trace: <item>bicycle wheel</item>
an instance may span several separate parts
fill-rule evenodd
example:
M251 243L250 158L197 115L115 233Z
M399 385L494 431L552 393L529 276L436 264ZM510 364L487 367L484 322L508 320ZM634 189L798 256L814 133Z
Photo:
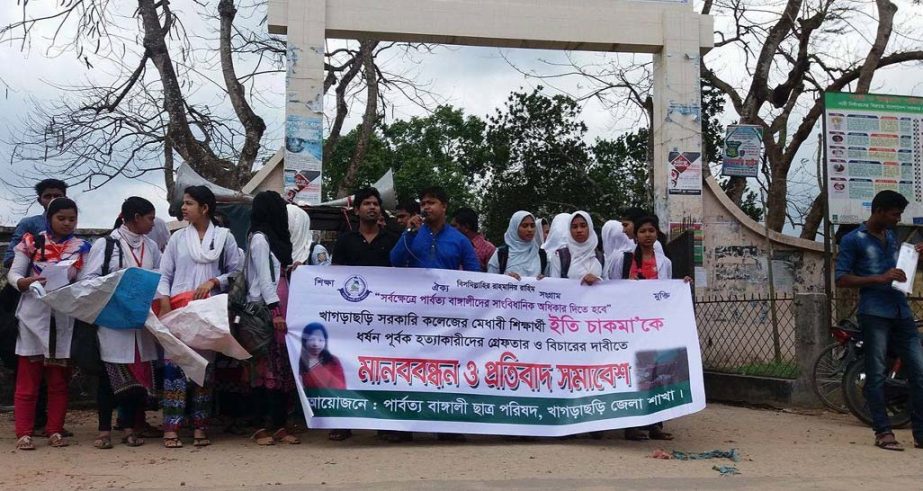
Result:
M843 377L843 394L845 403L851 413L866 425L872 426L872 418L865 399L863 390L866 378L865 373L864 358L860 356L849 362ZM909 392L906 382L899 373L898 378L885 380L885 389L886 411L893 427L903 427L910 423L911 410Z
M812 382L813 390L824 406L836 412L845 414L849 412L843 397L842 386L843 376L849 361L849 349L847 345L837 343L833 343L822 350L818 355L813 365Z

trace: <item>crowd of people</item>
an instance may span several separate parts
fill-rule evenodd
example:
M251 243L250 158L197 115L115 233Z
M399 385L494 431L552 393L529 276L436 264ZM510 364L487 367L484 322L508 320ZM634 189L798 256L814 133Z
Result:
M43 212L20 221L4 258L9 287L2 292L4 305L14 305L18 325L12 367L16 373L14 409L17 450L35 450L34 437L44 435L50 447L66 447L71 434L64 427L72 369L72 337L87 326L41 302L32 285L47 283L42 271L50 265L70 261L69 281L76 282L107 275L125 268L141 268L161 273L152 310L161 317L189 302L228 291L233 281L245 281L247 302L264 306L276 334L265 349L248 361L238 361L208 350L199 352L209 363L202 385L190 381L180 366L165 356L152 335L145 329L116 330L98 326L99 361L97 398L98 430L94 448L113 449L113 430L122 431L121 442L127 446L143 445L146 438L160 438L164 448L183 448L183 434L190 429L194 447L210 446L210 427L219 412L227 432L249 435L256 445L300 444L290 425L300 410L285 344L288 277L300 265L367 266L460 270L504 274L516 279L558 277L593 285L607 279L671 279L671 261L663 254L658 218L633 208L603 225L600 240L589 212L559 213L550 222L523 210L512 214L501 246L495 247L479 232L477 212L461 207L448 219L449 197L438 186L421 190L418 201L402 203L388 224L379 192L373 188L361 189L354 198L358 227L339 234L332 253L313 240L308 213L268 190L253 198L246 250L241 249L218 211L215 196L206 186L186 187L180 212L187 225L171 235L150 201L136 196L126 198L111 233L91 243L75 235L79 211L62 181L47 178L34 187ZM303 326L303 350L297 374L305 388L344 385L343 367L326 350L327 332L321 324ZM660 425L625 430L628 440L673 439ZM411 440L410 432L380 431L381 438L394 442ZM146 421L150 410L162 410L162 426L158 429ZM344 440L352 436L349 429L330 430L329 439ZM439 434L439 440L464 440L464 435Z

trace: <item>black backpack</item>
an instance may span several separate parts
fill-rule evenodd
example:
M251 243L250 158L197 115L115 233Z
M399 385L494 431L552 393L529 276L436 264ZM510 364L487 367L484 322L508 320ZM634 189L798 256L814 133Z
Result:
M509 256L509 248L506 244L497 248L497 252L499 265L499 273L504 274L507 267ZM547 263L547 252L539 248L540 266L541 264L540 274L544 274Z
M629 279L632 263L634 259L634 255L632 251L627 251L623 253L623 260L621 276L622 279Z
M15 314L21 297L21 292L12 284L7 283L0 293L0 358L7 369L15 369L18 360L15 354L15 346L18 335L19 324ZM45 235L39 234L34 236L36 250L42 250L42 259L44 259ZM30 259L26 274L32 270L34 262L34 254Z
M562 247L556 251L561 261L561 278L568 278L569 269L571 264L571 255L569 249L566 247ZM603 269L605 269L605 256L603 252L599 250L595 250L596 257Z
M91 376L100 376L105 369L101 359L98 337L98 326L75 319L71 343L70 358L72 365L80 369L81 373ZM104 257L101 269L101 276L107 276L112 272L110 265L114 250L117 248L119 252L118 263L118 270L123 269L123 251L120 241L109 236L105 236L106 245L104 251Z

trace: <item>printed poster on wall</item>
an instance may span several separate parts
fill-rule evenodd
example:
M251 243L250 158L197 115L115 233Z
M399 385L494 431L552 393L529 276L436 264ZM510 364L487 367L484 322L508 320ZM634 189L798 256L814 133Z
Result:
M284 197L290 202L300 204L317 204L321 202L322 166L323 149L322 126L322 119L320 115L311 116L289 115L286 119L286 148L284 172L283 176L285 193Z
M641 426L690 414L705 408L701 361L690 287L681 281L665 280L609 282L591 287L558 278L514 280L503 275L437 270L360 267L353 268L301 266L294 272L291 294L299 302L289 302L287 347L309 427L400 430L407 431L550 436Z
M702 169L701 152L681 152L676 150L669 152L668 158L670 165L670 176L668 188L669 194L688 195L700 195L702 192Z
M826 162L828 174L828 193L830 216L833 223L862 223L871 212L871 201L876 193L887 189L899 192L911 202L902 217L904 223L923 223L923 177L921 171L923 158L923 98L871 94L825 93Z
M757 125L728 125L723 149L722 162L722 175L736 177L757 177L762 153L762 127Z

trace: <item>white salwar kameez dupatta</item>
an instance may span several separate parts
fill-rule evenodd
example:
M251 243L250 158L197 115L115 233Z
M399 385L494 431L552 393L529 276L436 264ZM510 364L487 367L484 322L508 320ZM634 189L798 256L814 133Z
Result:
M312 232L310 228L310 216L303 210L297 206L289 204L286 208L288 215L288 225L291 237L293 248L292 258L293 262L306 265L310 264L312 265L329 266L332 260L326 248L322 244L317 244L314 248L313 254L311 254L311 246L314 242Z
M156 342L151 334L145 328L117 330L101 326L97 331L102 361L109 363L128 364L135 362L135 348L137 347L141 362L157 360ZM110 237L118 241L121 249L114 244L109 266L110 274L122 269L134 267L155 271L160 267L161 253L156 242L150 238L133 233L123 226L111 233ZM105 257L106 239L101 237L95 241L87 257L86 263L78 280L92 279L101 276ZM141 260L141 265L137 264L136 258Z
M601 233L602 237L603 250L605 255L608 274L607 279L621 279L621 269L615 269L615 263L617 258L621 262L625 252L630 252L634 250L637 244L624 233L623 227L620 221L610 220L603 225Z
M506 268L504 273L516 273L523 277L538 277L541 273L541 259L539 255L539 248L535 240L525 241L520 238L518 230L521 223L525 218L534 216L526 211L517 211L510 220L504 238L508 253ZM500 273L499 266L499 254L495 250L488 263L487 273Z
M567 278L581 280L587 275L590 274L606 280L603 267L596 255L596 248L598 244L598 237L593 227L592 219L589 214L583 211L576 211L567 222L568 227L565 246L569 251L571 260L568 271ZM582 243L575 241L570 231L570 225L577 216L583 217L587 224L589 233L586 241ZM562 266L560 256L558 252L561 247L549 252L549 277L560 277ZM550 235L554 233L553 229Z
M228 229L210 224L202 240L199 240L198 233L194 226L188 226L172 235L162 257L160 271L162 276L157 291L158 297L171 296L194 290L210 279L216 278L221 285L212 291L213 295L227 289L229 275L242 269L243 261L235 239ZM220 254L224 254L225 272L220 270Z

